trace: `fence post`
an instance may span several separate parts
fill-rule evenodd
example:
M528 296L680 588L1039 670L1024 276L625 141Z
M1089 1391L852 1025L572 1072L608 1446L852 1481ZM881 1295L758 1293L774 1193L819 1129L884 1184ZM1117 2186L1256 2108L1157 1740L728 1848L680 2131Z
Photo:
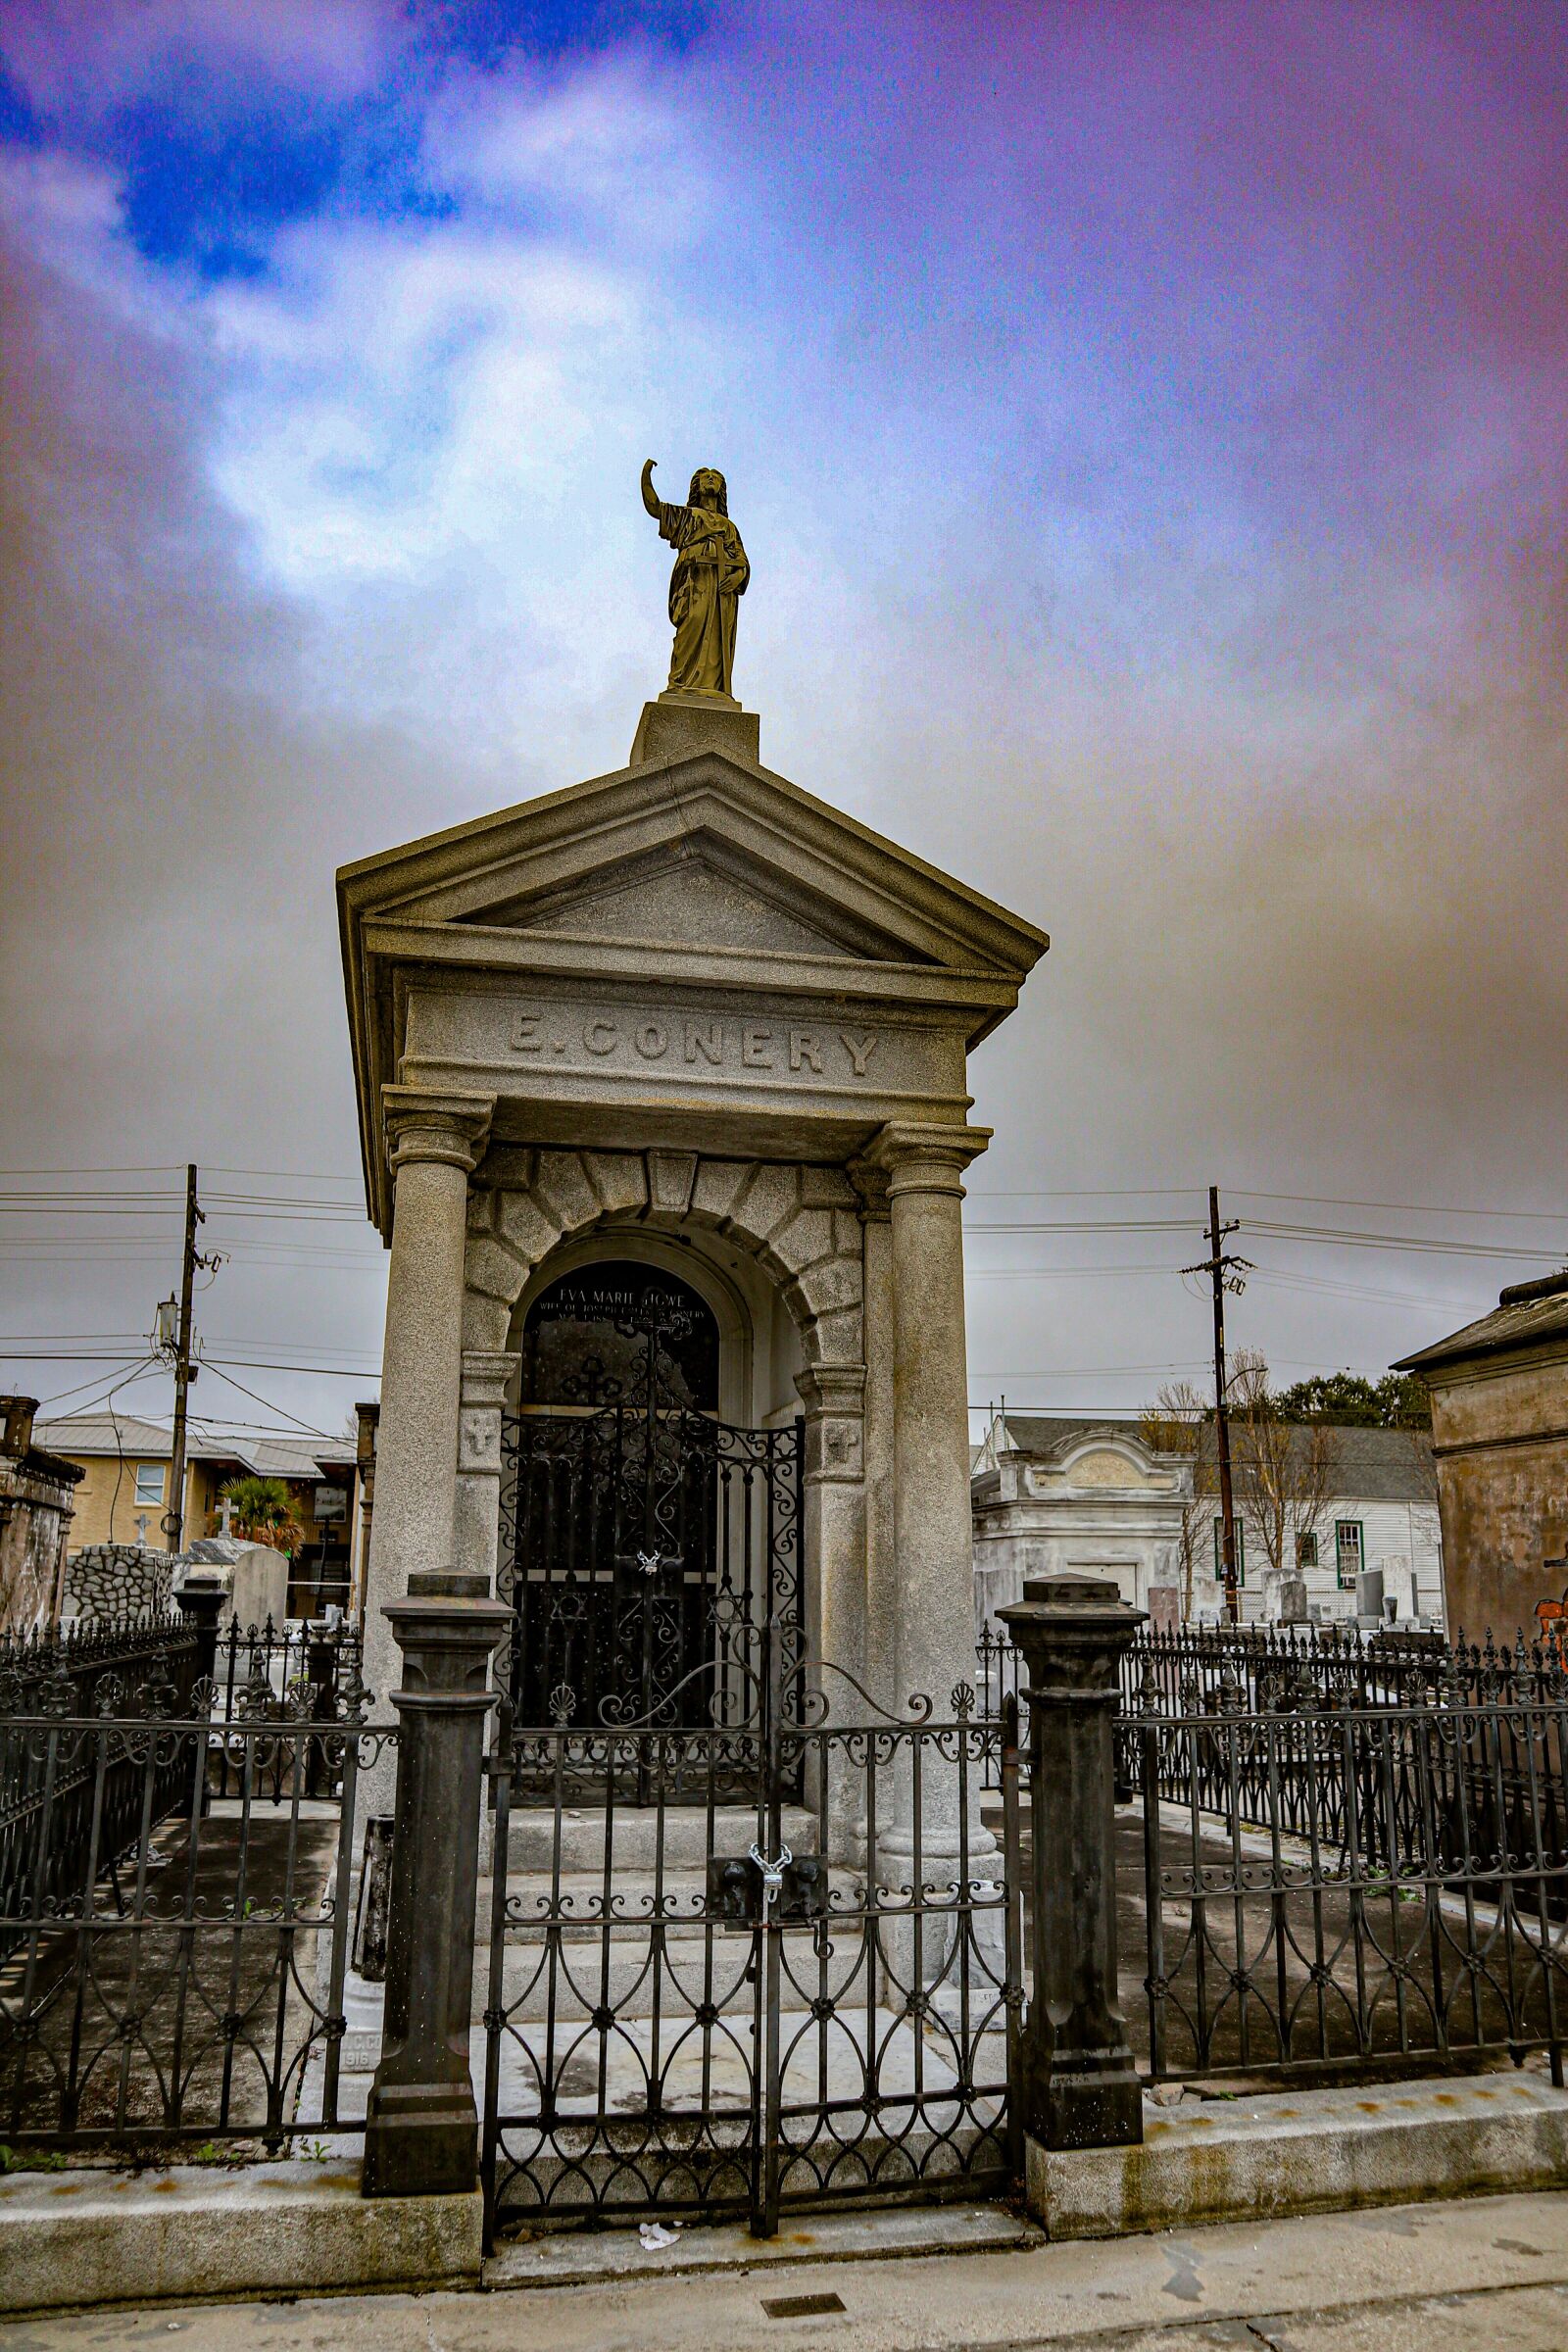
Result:
M1025 1578L1023 1600L998 1611L1023 1655L1028 1680L1034 1934L1033 1988L1023 2035L1022 2083L1025 2133L1047 2149L1066 2149L1132 2144L1143 2139L1142 2091L1118 2000L1113 1753L1121 1659L1147 1615L1122 1601L1115 1582L1077 1573Z
M477 2115L470 2073L469 2043L484 1723L490 1702L487 1663L512 1619L506 1604L491 1599L486 1576L448 1570L410 1575L408 1594L383 1609L403 1655L403 1688L392 1695L400 1720L387 1947L383 2046L368 2104L362 2184L366 2196L464 2193L476 2187Z
M217 1571L197 1569L189 1573L173 1598L180 1614L191 1626L195 1639L195 1668L193 1683L214 1679L215 1672L219 1618L227 1595L226 1586Z

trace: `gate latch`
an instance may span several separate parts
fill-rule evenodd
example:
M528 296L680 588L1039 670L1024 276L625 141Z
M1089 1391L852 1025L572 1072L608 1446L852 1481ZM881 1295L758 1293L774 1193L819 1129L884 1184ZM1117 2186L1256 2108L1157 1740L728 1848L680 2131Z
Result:
M795 1855L786 1843L771 1862L755 1843L747 1856L732 1858L710 1857L708 1866L708 1910L720 1920L737 1925L810 1921L826 1914L829 1876L820 1855Z
M649 1550L639 1549L625 1555L616 1555L615 1565L620 1568L634 1569L651 1581L664 1567L677 1568L684 1565L684 1555L677 1553L663 1554L657 1547Z
M793 1862L794 1856L787 1843L781 1845L777 1858L770 1863L762 1850L754 1842L750 1849L750 1859L761 1873L761 1890L764 1915L770 1910L777 1900L782 1889L785 1872Z

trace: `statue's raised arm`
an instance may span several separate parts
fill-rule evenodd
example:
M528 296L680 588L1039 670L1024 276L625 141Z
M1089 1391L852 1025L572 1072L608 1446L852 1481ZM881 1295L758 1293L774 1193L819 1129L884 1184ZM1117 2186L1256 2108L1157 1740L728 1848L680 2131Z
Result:
M675 634L667 690L732 698L737 601L749 583L749 564L739 534L728 515L725 477L713 468L700 468L693 476L685 506L670 506L658 499L653 486L654 460L642 468L641 493L646 512L657 521L661 535L677 550L669 594L669 615Z

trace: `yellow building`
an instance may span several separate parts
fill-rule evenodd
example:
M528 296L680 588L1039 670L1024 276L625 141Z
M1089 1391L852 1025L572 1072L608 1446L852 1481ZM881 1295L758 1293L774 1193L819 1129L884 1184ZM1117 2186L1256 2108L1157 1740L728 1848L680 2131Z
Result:
M351 1436L337 1441L193 1437L188 1442L183 1513L184 1541L221 1531L220 1490L231 1480L248 1475L281 1479L290 1489L300 1537L292 1549L289 1615L315 1615L329 1602L348 1606L361 1498L360 1441ZM97 1412L38 1423L35 1443L82 1470L70 1536L70 1549L108 1542L165 1548L164 1519L169 1509L173 1435L168 1426L125 1413Z

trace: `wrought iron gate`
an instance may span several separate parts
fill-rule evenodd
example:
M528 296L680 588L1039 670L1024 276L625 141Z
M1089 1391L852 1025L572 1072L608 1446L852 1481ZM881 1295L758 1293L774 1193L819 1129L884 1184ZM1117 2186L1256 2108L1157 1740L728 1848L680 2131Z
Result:
M753 1732L762 1764L747 1803L726 1802L737 1726L503 1727L490 1763L495 1824L482 2160L488 2240L520 2225L666 2213L747 2217L755 2233L771 2234L788 2209L850 2200L995 2193L1020 2169L1013 2120L1022 1976L1016 1708L1004 1746L999 1841L979 1817L983 1763L996 1739L961 1687L946 1722L916 1701L904 1721L883 1717L859 1691L851 1722L831 1720L819 1666L766 1676Z
M515 1724L600 1730L634 1723L734 1731L736 1768L747 1759L746 1727L759 1721L764 1637L778 1650L786 1688L801 1653L803 1424L765 1430L735 1427L689 1407L668 1348L680 1335L678 1318L666 1313L616 1325L638 1343L636 1380L608 1402L509 1416L503 1435L501 1592L515 1608L515 1628L503 1675Z

